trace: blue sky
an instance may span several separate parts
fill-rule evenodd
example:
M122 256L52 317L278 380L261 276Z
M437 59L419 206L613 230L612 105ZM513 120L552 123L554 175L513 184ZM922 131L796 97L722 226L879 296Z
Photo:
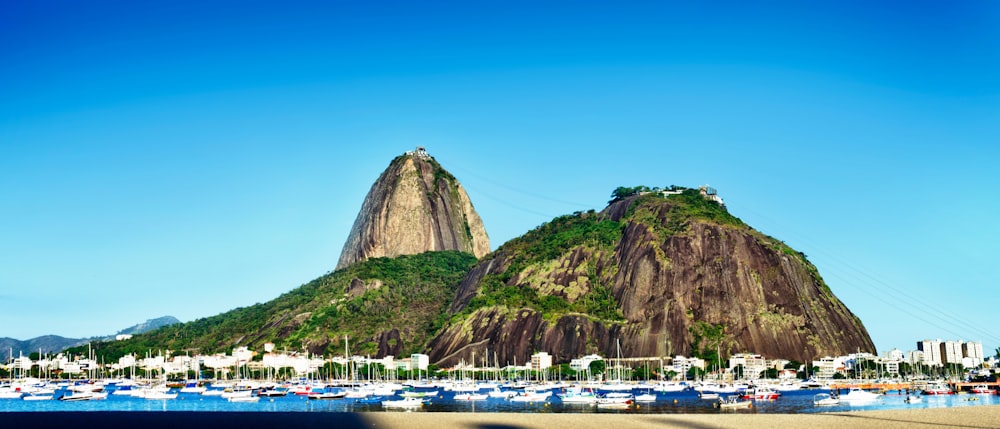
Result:
M0 281L0 335L23 339L50 333L72 337L108 334L152 317L171 314L185 321L268 300L333 269L366 192L392 158L421 144L462 182L484 220L493 248L560 214L603 208L615 186L713 185L735 216L807 254L835 292L864 322L880 351L913 348L920 338L981 340L989 353L1000 344L994 321L1000 173L1000 4L990 1L821 4L721 2L694 5L665 2L290 2L31 2L0 3Z

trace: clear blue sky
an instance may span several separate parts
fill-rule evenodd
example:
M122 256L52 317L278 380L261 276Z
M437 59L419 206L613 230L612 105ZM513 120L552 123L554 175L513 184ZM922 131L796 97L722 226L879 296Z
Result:
M149 318L170 314L186 321L271 299L333 269L366 192L393 157L422 144L466 186L495 247L562 213L603 208L615 186L713 185L721 192L734 216L808 254L836 294L865 322L879 350L912 348L923 338L981 340L989 354L1000 342L996 326L1000 191L1000 3L985 0L949 2L831 2L811 6L793 2L519 2L261 2L5 1L0 6L0 335L23 339L45 334L78 337L109 334Z

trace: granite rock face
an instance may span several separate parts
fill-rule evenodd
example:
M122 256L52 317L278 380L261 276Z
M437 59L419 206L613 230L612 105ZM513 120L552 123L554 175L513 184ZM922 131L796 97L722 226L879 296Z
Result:
M482 221L461 184L422 149L418 148L394 159L372 186L364 201L340 256L337 269L371 258L417 254L429 251L455 250L470 253L479 258L490 252L489 239Z
M685 212L679 199L630 197L611 203L604 211L588 215L619 223L621 233L619 241L608 245L579 244L564 250L558 257L526 264L517 260L527 247L503 246L472 269L460 285L449 311L458 318L429 343L431 361L446 366L474 356L495 356L500 363L523 362L541 350L552 354L554 362L562 362L591 353L615 357L620 346L623 357L685 356L718 350L724 357L742 351L804 362L814 359L862 351L875 352L875 347L861 321L836 298L807 259L781 242L756 231L722 211L710 217L678 215ZM468 307L475 297L484 295L484 282L496 286L497 279L505 279L503 286L534 289L533 295L555 297L571 302L584 298L597 284L610 290L619 316L610 318L574 311L546 311L538 305L514 308L504 305Z

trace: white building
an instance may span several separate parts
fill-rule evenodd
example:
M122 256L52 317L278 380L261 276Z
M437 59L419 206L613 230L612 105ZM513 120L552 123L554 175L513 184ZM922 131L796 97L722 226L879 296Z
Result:
M429 356L424 354L411 354L411 369L425 371L429 368Z
M926 339L921 341L917 342L917 349L923 353L923 360L921 364L931 366L941 366L944 362L941 355L942 345L941 339L935 340Z
M984 361L984 357L983 346L981 342L966 342L962 344L963 355L964 357L972 360L973 367L982 365Z
M767 361L761 354L739 353L732 356L729 360L728 370L732 371L739 366L743 366L743 377L749 379L758 379L767 368Z
M941 351L942 361L945 364L961 364L963 356L962 351L962 342L948 340L943 342Z
M541 352L531 355L531 370L538 371L542 371L552 366L552 356L545 352Z
M704 370L706 366L705 360L698 358L690 358L682 356L675 356L672 362L672 370L680 376L684 377L690 369L694 367Z
M577 359L572 359L569 364L571 369L578 372L585 371L589 369L592 362L600 360L603 360L603 357L595 354L591 354Z
M844 371L845 365L846 357L838 357L836 358L827 356L812 362L812 366L818 368L818 372L816 373L816 377L822 379L831 379L838 372Z

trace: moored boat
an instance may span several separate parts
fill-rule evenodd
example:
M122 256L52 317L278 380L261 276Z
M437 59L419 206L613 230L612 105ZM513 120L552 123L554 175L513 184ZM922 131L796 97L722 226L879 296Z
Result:
M936 383L928 386L921 392L925 395L950 395L954 393L951 389L942 383Z
M488 397L488 395L484 393L456 393L453 399L457 401L475 401L486 400Z
M814 405L819 406L823 406L838 405L840 402L840 400L831 396L830 394L824 393L815 394L813 400Z
M882 397L881 394L864 390L860 388L855 387L850 389L847 394L839 396L839 401L843 403L855 404L869 402L876 400Z
M970 392L974 394L994 394L997 392L996 389L991 388L985 384L980 384L973 387Z
M768 400L773 400L778 399L781 395L780 393L771 389L767 387L762 386L747 392L743 395L743 399Z
M720 398L719 403L715 405L721 409L747 409L752 408L752 401L747 399L743 399L738 395L731 395L724 398Z
M634 404L635 400L634 396L630 393L618 392L609 392L597 396L596 405L600 408L626 408L630 407Z
M381 403L383 407L388 408L416 408L424 406L424 398L414 397L410 397L404 397L398 400L385 400Z

